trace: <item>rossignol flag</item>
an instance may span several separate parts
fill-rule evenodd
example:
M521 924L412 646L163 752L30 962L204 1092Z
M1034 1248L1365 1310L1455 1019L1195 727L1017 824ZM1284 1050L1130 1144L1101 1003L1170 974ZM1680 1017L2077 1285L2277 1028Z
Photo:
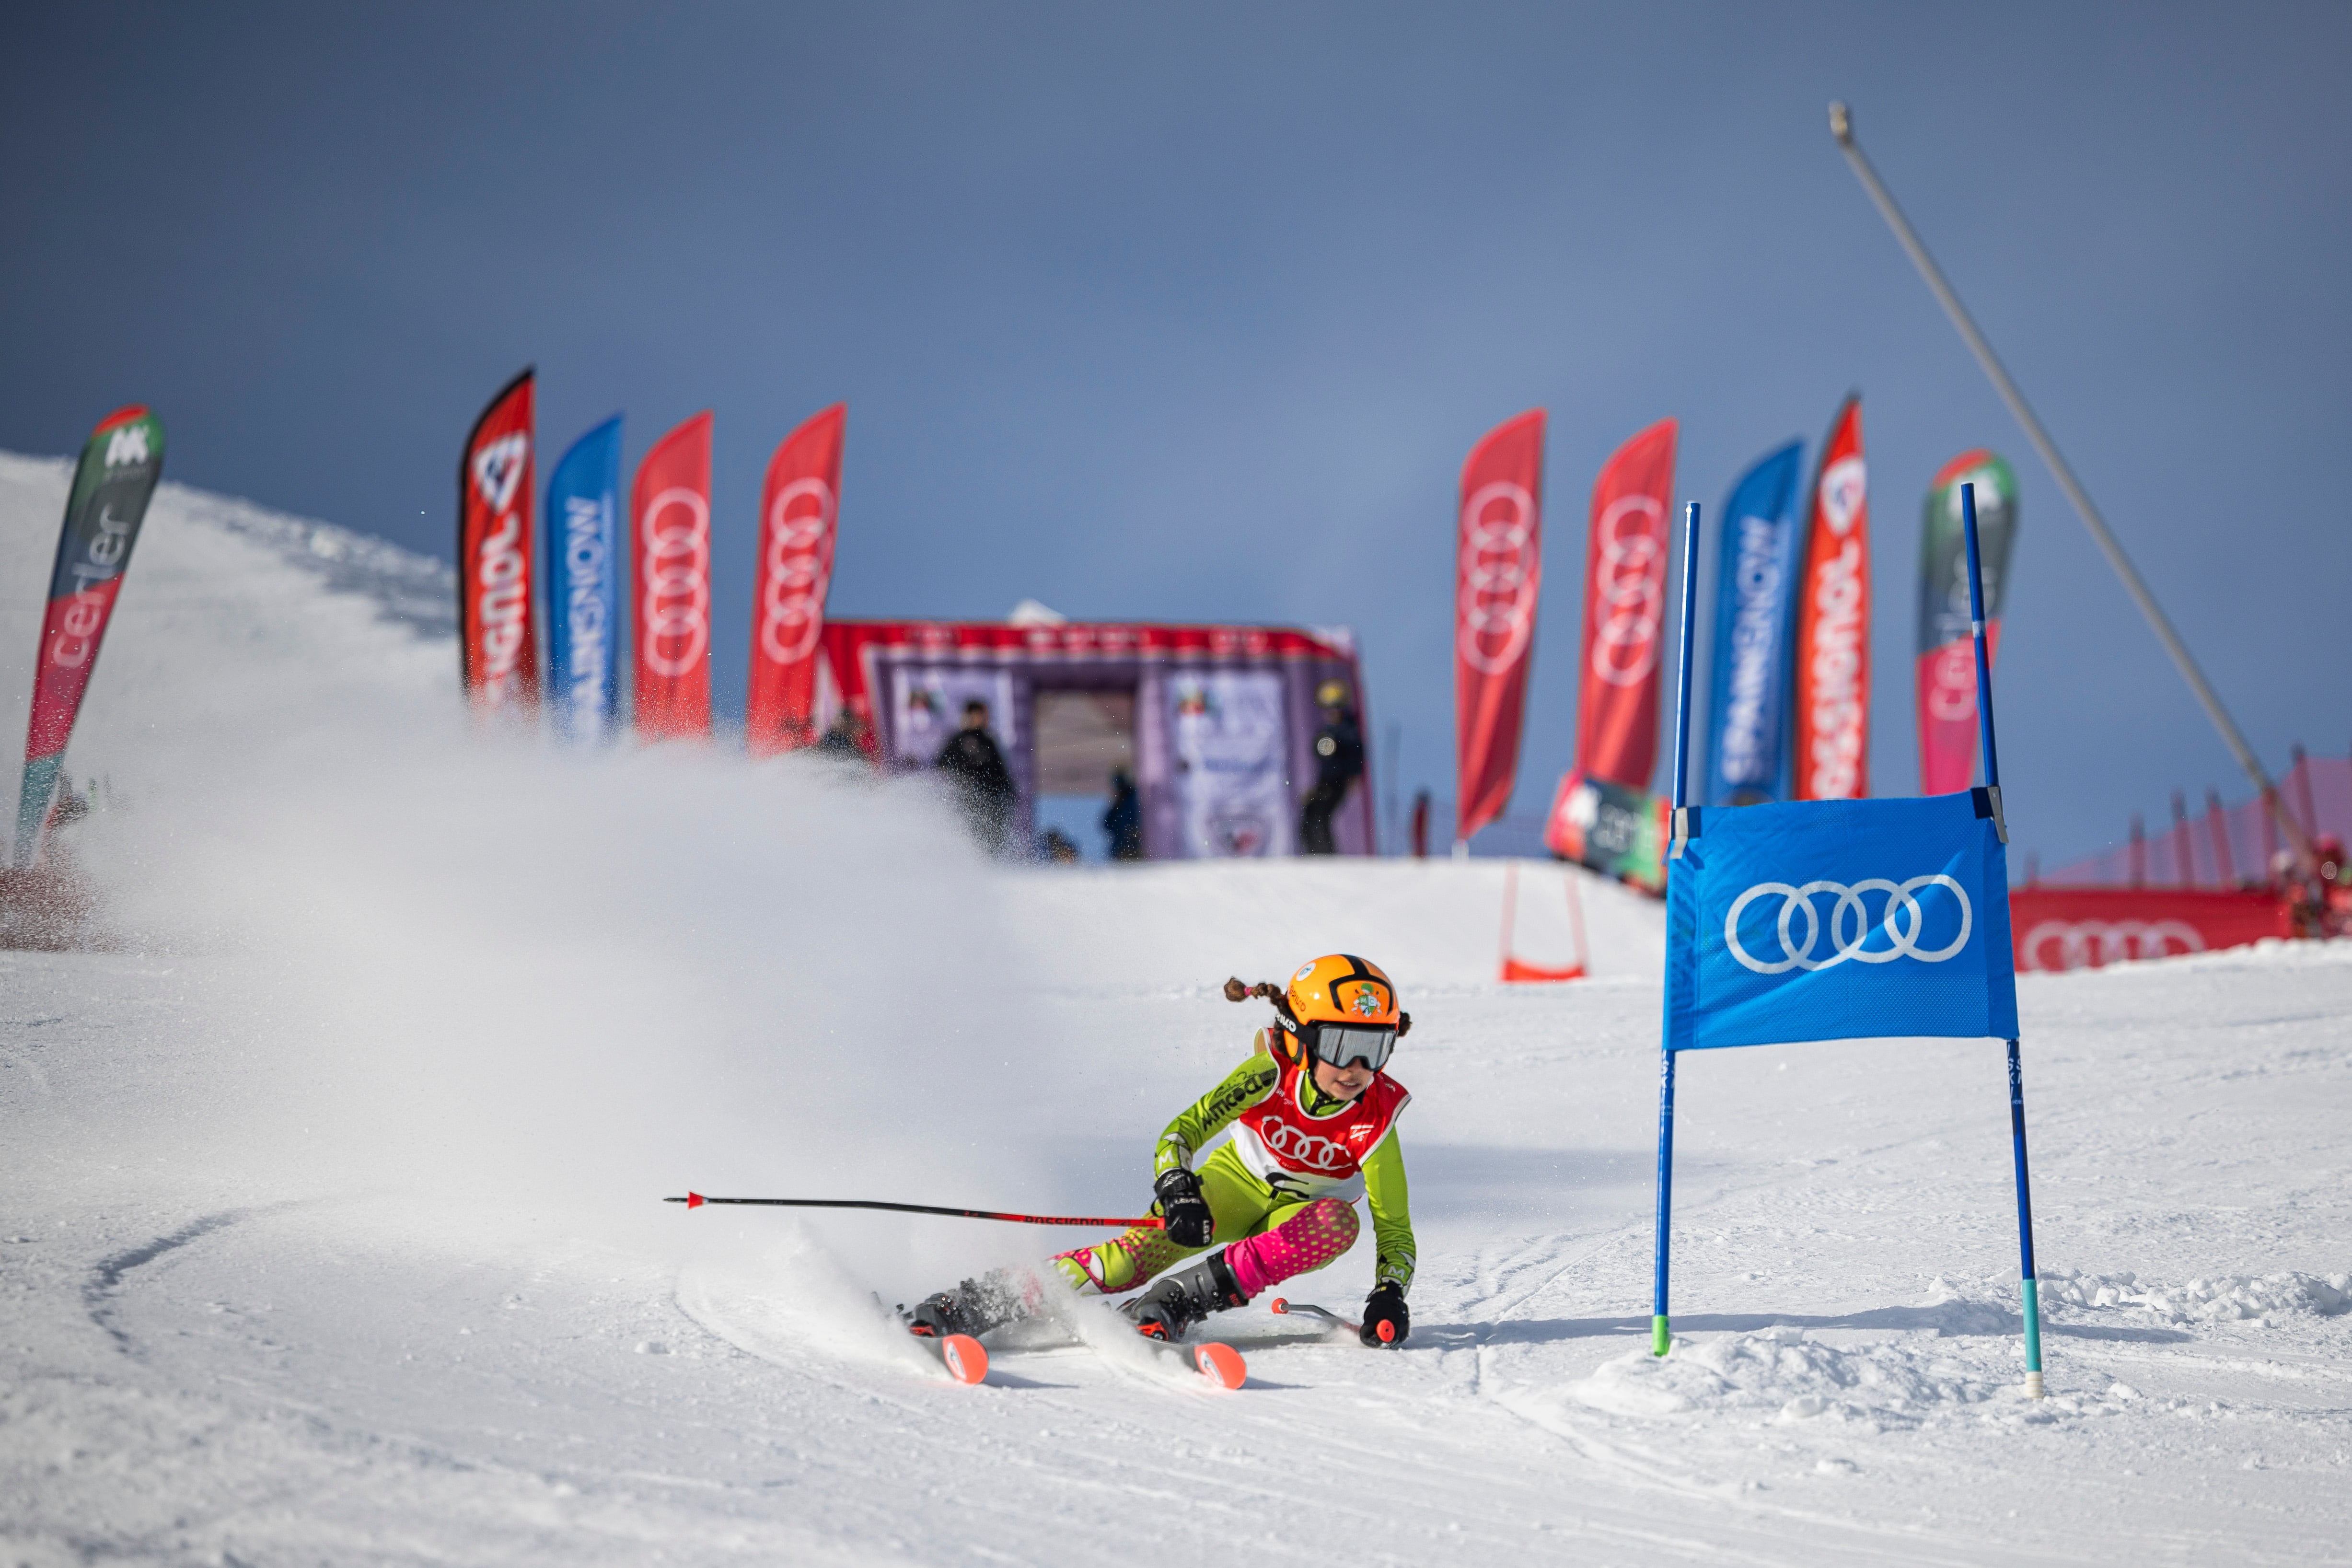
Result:
M752 756L764 756L814 743L819 644L835 551L846 405L836 404L807 420L782 441L772 455L763 481L746 721L746 747Z
M548 622L550 637L549 702L557 736L576 742L592 742L611 737L617 729L619 688L618 515L623 420L617 415L588 432L572 446L553 470L547 499Z
M1757 462L1737 483L1722 514L1712 657L1708 801L1717 805L1748 805L1781 797L1783 742L1791 606L1798 578L1797 500L1802 479L1802 442L1792 441Z
M1517 766L1541 577L1540 498L1546 411L1535 408L1492 429L1473 449L1462 469L1459 498L1455 612L1455 687L1457 748L1457 840L1465 840L1506 809Z
M2017 525L2018 498L2014 474L2005 461L1988 450L1975 449L1955 458L1936 475L1926 502L1921 562L1916 679L1921 794L1941 795L1970 787L1979 740L1967 558L1960 499L1961 485L1974 484L1990 663L1997 656L2006 565Z
M1832 423L1813 486L1798 605L1792 700L1795 706L1792 798L1802 800L1855 799L1867 797L1870 691L1870 568L1866 481L1859 394L1848 396Z
M1668 862L1666 1049L1675 1050L1869 1037L2015 1037L2018 1034L2005 853L1990 790L1911 799L1789 803L1688 812L1689 830Z
M47 595L33 689L14 851L16 867L30 865L49 814L66 748L91 675L150 499L160 479L164 453L164 433L161 420L141 405L119 409L99 423L82 450L72 482Z
M1659 682L1677 426L1668 417L1635 435L1612 455L1596 480L1591 503L1580 669L1576 773L1646 790L1655 766L1658 731Z
M458 562L459 642L462 683L478 710L529 710L537 699L538 660L532 612L534 372L527 367L489 402L467 437L459 470Z
M647 453L637 468L630 500L635 552L633 630L635 651L635 728L646 739L708 736L710 726L710 481L712 415L707 410L667 432Z

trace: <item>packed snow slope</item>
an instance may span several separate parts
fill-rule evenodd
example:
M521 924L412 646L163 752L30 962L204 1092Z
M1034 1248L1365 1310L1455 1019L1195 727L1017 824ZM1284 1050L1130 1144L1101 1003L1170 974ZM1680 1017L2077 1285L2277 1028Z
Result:
M433 567L347 536L166 485L152 510L67 766L108 803L61 842L104 892L102 951L0 957L0 1563L1281 1562L1287 1563L2340 1562L2352 1540L2352 952L2275 946L2021 984L2052 1399L2021 1400L2006 1092L1999 1043L1889 1041L1706 1053L1681 1070L1675 1353L1646 1355L1660 924L1655 906L1583 882L1595 977L1553 988L1493 984L1501 868L1387 862L1049 869L984 866L924 786L791 759L751 766L726 744L559 756L528 737L467 732ZM1411 1342L1396 1353L1326 1342L1255 1304L1218 1321L1253 1372L1233 1394L1174 1375L1095 1309L1067 1336L1001 1348L988 1386L953 1385L876 1308L1079 1239L1074 1234L887 1215L680 1208L657 1200L693 1188L1116 1214L1145 1204L1151 1136L1243 1054L1263 1011L1215 993L1337 948L1386 963L1417 1021L1396 1058L1422 1260ZM20 725L65 467L0 458L0 729ZM1522 952L1565 957L1566 876L1532 865L1520 877ZM1285 1293L1350 1310L1370 1284L1362 1248Z

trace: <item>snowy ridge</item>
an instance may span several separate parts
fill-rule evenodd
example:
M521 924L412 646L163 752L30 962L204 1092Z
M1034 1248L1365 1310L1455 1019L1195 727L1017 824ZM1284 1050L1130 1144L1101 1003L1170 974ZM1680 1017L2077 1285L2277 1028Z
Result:
M150 513L219 531L259 544L278 559L308 574L331 591L360 595L378 603L384 614L427 635L455 637L456 575L450 565L370 535L332 524L297 517L167 480L159 487ZM54 489L60 513L72 476L72 461L0 452L0 484L31 490Z

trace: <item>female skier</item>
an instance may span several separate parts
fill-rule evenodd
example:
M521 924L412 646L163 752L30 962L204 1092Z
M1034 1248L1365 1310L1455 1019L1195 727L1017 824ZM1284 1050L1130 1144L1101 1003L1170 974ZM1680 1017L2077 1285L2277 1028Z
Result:
M1385 973L1360 958L1340 954L1319 957L1297 970L1285 989L1229 980L1223 990L1231 1002L1265 995L1279 1015L1275 1026L1258 1031L1252 1056L1165 1128L1154 1154L1157 1227L1139 1226L1101 1244L1057 1255L1050 1266L1080 1293L1117 1295L1160 1279L1121 1309L1147 1336L1175 1341L1212 1313L1246 1304L1256 1293L1292 1276L1322 1268L1350 1249L1360 1231L1353 1199L1369 1198L1377 1248L1376 1284L1366 1303L1360 1336L1367 1346L1401 1345L1411 1326L1405 1298L1416 1266L1406 1175L1394 1126L1410 1095L1382 1070L1396 1039L1411 1027ZM911 1332L927 1337L980 1333L1028 1314L1043 1299L1035 1279L1000 1270L926 1299L908 1317ZM1194 1170L1194 1158L1229 1124L1234 1135ZM1219 1243L1220 1248L1173 1272L1162 1272Z

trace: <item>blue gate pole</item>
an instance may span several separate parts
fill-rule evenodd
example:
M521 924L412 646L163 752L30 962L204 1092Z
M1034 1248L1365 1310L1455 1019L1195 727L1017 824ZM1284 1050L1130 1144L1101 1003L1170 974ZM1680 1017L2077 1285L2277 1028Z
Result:
M2021 1249L2022 1321L2028 1397L2042 1398L2045 1394L2041 1353L2037 1274L2034 1261L2028 1162L2019 1040L2007 1041L2007 1061ZM1963 484L1961 497L1968 559L1980 740L1987 787L1997 793L2000 787L1973 484Z
M1662 1027L1662 1049L1654 1274L1653 1354L1663 1358L1670 1349L1668 1245L1670 1224L1675 1058L1669 1017ZM1701 513L1699 502L1688 502L1685 532L1675 740L1673 763L1672 806L1678 813L1686 805L1693 646L1696 593L1696 562L1698 551Z

